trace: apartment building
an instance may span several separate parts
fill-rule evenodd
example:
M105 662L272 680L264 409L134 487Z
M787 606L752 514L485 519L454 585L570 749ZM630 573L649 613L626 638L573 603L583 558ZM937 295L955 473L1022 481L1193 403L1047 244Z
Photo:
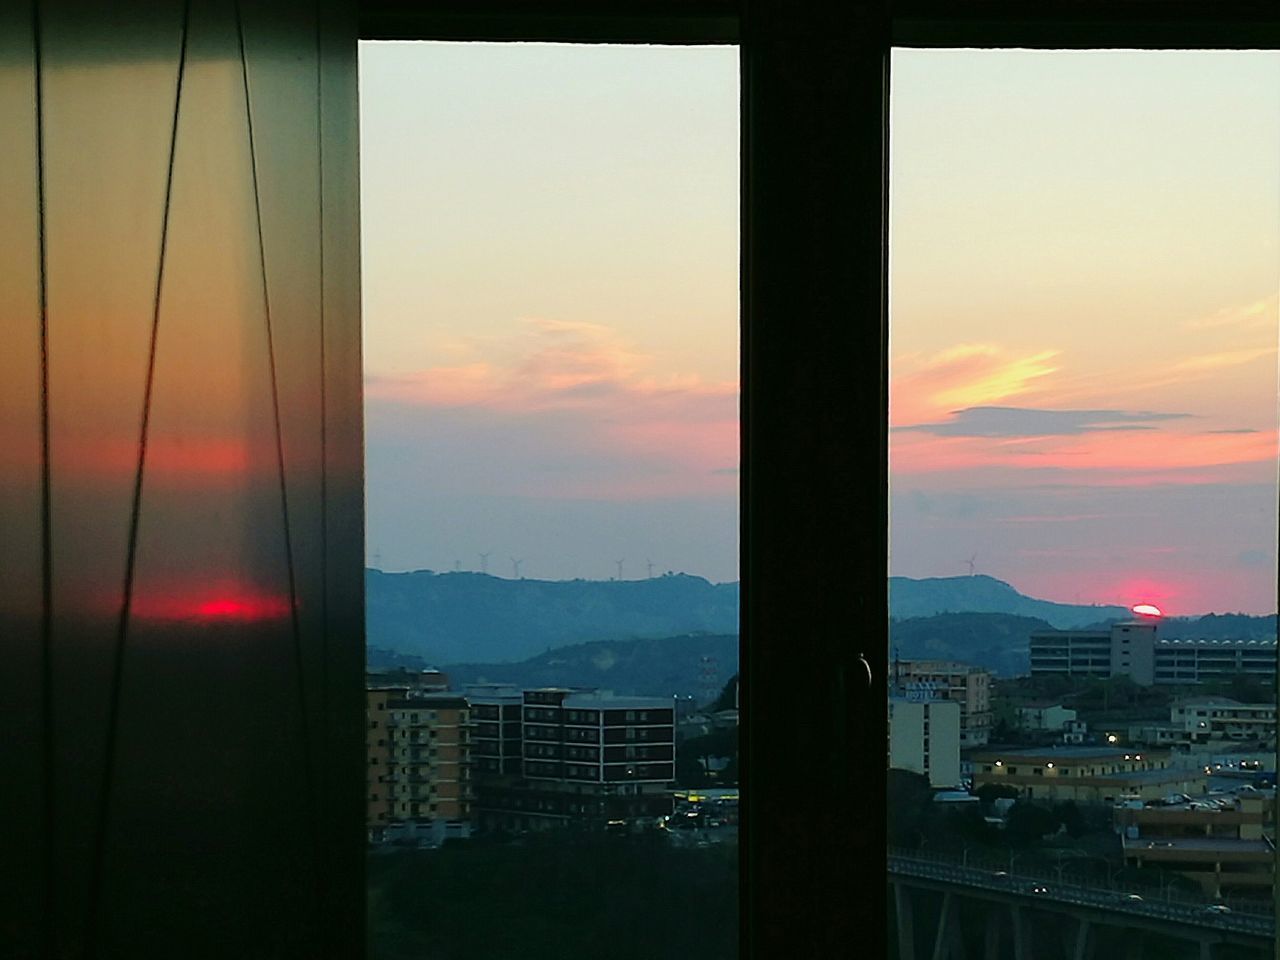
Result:
M1013 787L1024 799L1049 800L1074 800L1080 802L1114 802L1126 799L1159 799L1172 793L1203 794L1207 788L1207 778L1202 768L1189 769L1171 766L1169 751L1105 747L1056 745L1051 747L1008 749L998 748L975 752L969 756L973 767L973 785L976 790L989 783Z
M890 697L888 707L888 764L890 768L912 771L928 778L930 786L938 788L956 787L960 782L960 737L961 707L952 700L915 700L902 697Z
M417 691L405 685L367 689L367 824L371 841L410 839L431 846L449 838L470 836L472 826L471 713L467 700L457 694Z
M470 705L474 727L472 745L473 773L477 781L494 776L504 775L519 777L522 772L523 748L522 722L524 698L521 690L511 685L475 684L464 687L463 693Z
M1276 641L1254 639L1160 638L1156 620L1116 623L1105 630L1047 631L1032 634L1030 638L1030 663L1032 676L1068 676L1105 678L1127 676L1140 685L1165 684L1192 684L1244 674L1271 683L1276 677Z
M576 823L590 827L637 825L671 813L675 768L674 704L670 699L619 697L566 688L543 688L521 691L521 760L519 773L487 767L478 781L478 809L483 826L513 830L542 829ZM507 711L513 704L508 700L493 704Z
M960 706L960 745L965 748L987 745L989 741L992 718L990 701L992 672L983 668L959 662L936 660L899 660L894 665L894 693L905 695L909 689L926 690L930 698L950 700Z

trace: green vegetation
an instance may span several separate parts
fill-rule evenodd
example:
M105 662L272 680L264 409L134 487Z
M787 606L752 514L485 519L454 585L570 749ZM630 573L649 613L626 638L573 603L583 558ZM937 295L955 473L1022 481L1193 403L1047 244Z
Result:
M738 729L734 727L711 731L705 735L693 737L680 741L676 749L676 782L683 787L706 787L735 785L738 781ZM729 765L716 775L708 775L703 760L712 757L729 757Z
M473 960L490 957L561 960L565 957L606 957L617 960L686 956L707 960L736 960L738 953L738 854L736 844L724 843L703 848L670 846L661 834L630 836L560 832L501 843L482 839L447 843L442 849L371 854L368 864L370 960Z

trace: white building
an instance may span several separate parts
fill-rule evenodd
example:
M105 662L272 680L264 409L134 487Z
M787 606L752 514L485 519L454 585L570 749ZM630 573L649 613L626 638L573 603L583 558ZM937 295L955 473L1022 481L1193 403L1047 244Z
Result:
M1063 707L1060 703L1049 703L1033 703L1018 707L1019 722L1022 730L1041 732L1055 732L1064 731L1068 724L1077 720L1077 712L1073 709Z
M900 697L889 697L889 766L926 775L932 787L947 788L960 784L960 704L946 700L910 700Z
M1159 638L1155 619L1113 624L1108 630L1048 631L1032 634L1030 638L1030 663L1032 676L1130 677L1138 685L1185 684L1227 679L1236 674L1246 674L1268 683L1276 678L1276 640L1193 638L1181 639Z
M933 699L950 700L960 705L960 740L963 748L982 746L988 743L992 720L990 697L993 673L985 668L961 662L937 660L897 660L894 665L894 691L909 696L911 691L928 691L927 695Z

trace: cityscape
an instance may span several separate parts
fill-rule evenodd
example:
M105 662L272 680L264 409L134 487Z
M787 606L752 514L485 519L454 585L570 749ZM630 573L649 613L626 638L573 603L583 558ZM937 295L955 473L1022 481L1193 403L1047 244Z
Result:
M1118 955L1121 949L1201 957L1270 956L1274 939L1276 788L1276 639L1163 638L1158 607L1137 604L1133 617L1086 629L1044 629L1027 636L1030 670L1024 675L999 678L979 664L894 657L889 694L890 879L898 956L908 960L932 941L961 952L966 939L986 945L987 955L1040 956L1049 936L1077 957Z

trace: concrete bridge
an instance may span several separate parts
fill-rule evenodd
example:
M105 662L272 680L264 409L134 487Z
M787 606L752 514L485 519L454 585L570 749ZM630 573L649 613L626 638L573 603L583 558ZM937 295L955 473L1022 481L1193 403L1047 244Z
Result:
M888 865L900 960L925 960L917 948L916 912L922 907L939 913L929 957L933 960L999 960L1006 956L1018 960L1095 960L1193 957L1202 960L1271 960L1276 957L1274 914L1241 911L1215 912L1203 903L1170 900L1132 899L1128 893L1024 876L942 861L891 853ZM1172 939L1185 945L1176 951L1154 951L1152 943ZM981 923L980 946L972 932ZM1123 951L1117 954L1115 944L1123 942Z

